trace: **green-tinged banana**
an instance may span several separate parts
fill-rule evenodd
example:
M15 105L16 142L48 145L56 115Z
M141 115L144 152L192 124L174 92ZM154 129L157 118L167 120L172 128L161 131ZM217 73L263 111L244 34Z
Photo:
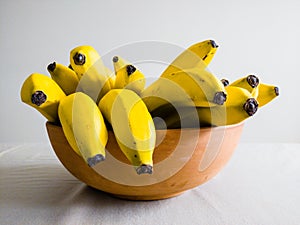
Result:
M228 86L226 88L228 98L226 102L222 106L206 107L191 107L179 108L175 111L174 109L170 109L170 113L168 117L163 118L168 128L179 128L206 126L221 126L235 124L243 121L256 113L258 109L258 103L247 90L239 87Z
M78 83L77 91L81 91L85 93L91 97L96 103L111 89L109 74L109 70L105 67L99 54L93 47L89 46L79 46L70 51L70 62L71 66L78 76L79 80L79 85Z
M127 62L122 58L119 56L114 56L113 59L114 68L116 76L114 88L119 89L125 88L128 89L132 90L138 94L140 94L143 89L144 89L145 85L145 78L144 74L133 65L132 64Z
M108 135L106 126L102 115L96 103L87 95L81 92L76 92L62 99L59 105L58 112L59 117L62 127L64 133L70 145L76 153L83 157L86 163L91 167L104 160L105 158L105 147L108 139Z
M258 94L258 86L260 82L259 83L259 78L256 76L251 74L244 77L238 79L230 84L228 85L233 86L240 87L245 89L249 91L254 98L256 98Z
M52 78L61 88L65 93L67 95L68 95L75 92L79 81L77 75L73 70L66 66L55 62L51 63L47 66L47 69L50 74Z
M27 78L24 82L21 89L21 100L25 103L33 107L37 110L44 116L45 116L48 121L53 122L58 122L58 107L59 103L66 95L54 80L47 76L42 74L34 73L27 77Z
M126 89L112 89L101 99L98 105L105 118L111 124L117 141L121 150L134 167L135 167L137 174L152 173L153 165L152 157L155 145L156 135L154 124L151 116L146 106L140 97L133 91Z
M198 68L194 68L188 70L175 72L173 73L159 78L145 89L141 94L141 96L145 102L150 112L158 108L167 103L178 104L184 106L189 106L193 105L198 106L203 106L222 105L226 100L226 92L224 86L221 81L217 78L211 73L204 69Z
M261 83L258 87L258 93L257 100L259 103L259 107L261 107L267 104L277 97L278 95L279 97L279 87L269 84Z

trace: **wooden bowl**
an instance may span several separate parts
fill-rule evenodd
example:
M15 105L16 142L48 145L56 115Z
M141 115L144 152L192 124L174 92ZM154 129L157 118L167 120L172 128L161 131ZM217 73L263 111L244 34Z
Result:
M153 158L154 163L153 170L153 174L147 174L137 175L134 169L129 163L119 148L112 130L108 132L109 137L107 145L107 150L106 159L102 162L93 167L89 167L72 149L68 143L60 126L47 122L46 125L49 138L52 146L57 156L66 169L78 179L90 186L118 197L133 200L154 200L172 197L180 194L185 191L200 185L214 177L224 166L230 158L237 145L241 135L244 123L234 125L210 128L192 129L180 129L156 130L157 140L157 145L154 151Z

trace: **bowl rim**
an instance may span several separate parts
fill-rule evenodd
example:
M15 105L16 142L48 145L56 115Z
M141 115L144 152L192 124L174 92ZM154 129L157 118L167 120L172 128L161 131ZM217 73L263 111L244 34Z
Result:
M241 122L233 124L227 125L217 126L213 126L207 127L209 126L201 127L193 127L179 128L163 129L155 129L156 131L173 130L209 130L213 129L215 130L220 129L224 129L231 128L245 124L245 121L241 121ZM50 124L55 126L62 127L60 123L50 122L52 121L46 121L46 124ZM108 130L113 132L113 130L112 129L108 129Z

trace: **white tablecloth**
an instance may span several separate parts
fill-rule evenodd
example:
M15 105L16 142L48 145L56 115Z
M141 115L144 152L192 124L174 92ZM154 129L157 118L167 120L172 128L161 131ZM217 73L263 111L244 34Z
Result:
M273 144L269 143L259 144L240 143L229 163L218 175L208 182L177 197L158 201L131 201L121 200L104 193L88 187L72 176L60 163L49 144L24 144L20 145L6 144L0 144L0 224L7 225L45 224L66 225L86 224L141 225L155 224L174 225L193 224L216 225L300 225L300 144Z

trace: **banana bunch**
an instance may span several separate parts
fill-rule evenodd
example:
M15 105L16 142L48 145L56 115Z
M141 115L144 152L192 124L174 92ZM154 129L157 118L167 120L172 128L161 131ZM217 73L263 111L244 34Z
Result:
M151 114L156 117L160 117L164 120L158 120L157 127L161 129L165 127L172 129L173 128L187 128L196 127L219 126L231 125L234 124L239 123L254 115L258 109L275 99L279 94L279 89L277 86L263 83L261 83L258 77L252 74L240 78L231 83L226 79L221 79L227 94L226 102L223 105L206 107L193 107L187 106L174 107L174 105L168 104L162 108L156 110ZM168 111L168 113L161 114L161 111Z
M261 83L259 78L252 74L240 78L231 83L226 79L219 79L207 69L219 46L212 40L206 40L190 46L174 59L157 79L147 87L145 87L146 77L135 65L119 56L114 56L112 60L114 71L105 66L99 54L93 47L85 45L76 47L70 51L69 66L54 62L50 63L47 67L50 76L38 73L34 73L28 76L21 88L21 100L39 111L48 121L61 126L67 140L74 151L91 167L105 160L109 128L113 131L120 149L138 174L152 174L154 170L152 157L155 150L156 136L155 129L213 126L222 126L238 123L254 115L258 109L273 100L279 93L279 88L273 85ZM156 121L157 117L162 118Z
M72 148L89 166L93 167L98 163L105 160L106 151L105 150L108 139L108 130L107 126L109 122L121 150L133 166L138 174L151 174L153 170L153 164L152 157L155 145L156 137L154 124L151 116L145 104L139 96L145 85L145 77L143 73L137 69L135 65L126 61L120 55L113 58L114 73L104 65L98 52L92 46L78 46L70 51L70 65L68 66L55 62L50 63L47 67L50 76L42 74L36 73L31 74L24 82L21 88L21 100L25 103L35 108L50 122L55 123L61 126L68 142Z

